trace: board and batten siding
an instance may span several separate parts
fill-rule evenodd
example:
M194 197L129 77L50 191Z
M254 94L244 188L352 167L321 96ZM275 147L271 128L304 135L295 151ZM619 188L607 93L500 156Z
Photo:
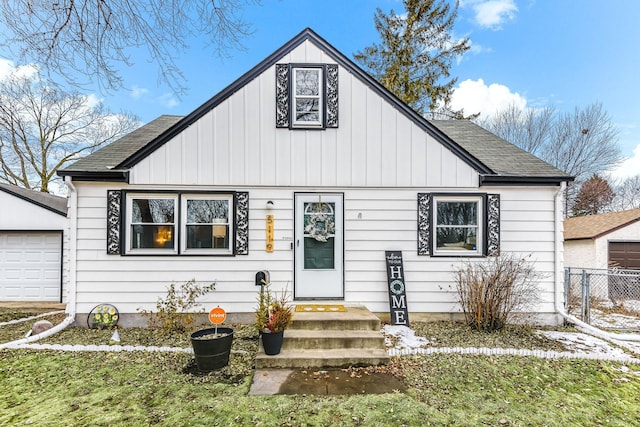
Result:
M434 139L346 69L339 66L339 127L320 130L292 130L275 127L275 66L272 66L132 168L130 175L130 185L290 186L303 187L431 187L472 188L478 186L478 172ZM306 42L278 62L283 63L335 63L310 43Z
M135 313L142 309L153 309L158 298L165 295L167 286L173 281L180 282L195 278L200 283L217 282L217 290L202 300L206 307L219 304L231 313L246 313L254 310L257 288L254 284L255 272L269 269L274 290L293 289L294 252L292 248L294 234L293 225L294 192L324 191L344 193L344 255L345 303L363 303L373 312L389 312L384 250L403 250L409 312L449 313L458 311L452 271L461 258L417 256L417 193L435 190L423 188L348 188L344 187L316 188L185 186L128 186L126 190L182 190L249 191L249 254L232 257L198 256L123 256L106 254L106 195L108 189L118 189L111 184L78 182L77 313L88 313L96 304L113 303L123 313ZM524 256L535 250L531 258L537 270L545 275L541 283L541 302L538 312L553 313L554 269L554 188L502 187L489 190L501 194L501 249L505 252L515 252ZM265 252L265 220L267 199L274 201L274 208L267 213L275 215L275 252ZM478 192L477 188L439 188L434 191Z

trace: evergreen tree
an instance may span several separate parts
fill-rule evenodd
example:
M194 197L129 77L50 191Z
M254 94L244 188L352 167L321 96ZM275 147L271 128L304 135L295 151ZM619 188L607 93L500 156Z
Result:
M420 114L437 110L446 110L449 104L453 86L457 83L457 78L451 78L449 70L453 59L461 55L470 48L469 39L453 40L452 31L458 8L458 2L453 6L446 0L402 0L407 14L396 15L392 9L388 15L379 8L375 11L374 20L376 28L382 40L354 55L355 61L388 89ZM461 118L462 113L458 111L452 114Z

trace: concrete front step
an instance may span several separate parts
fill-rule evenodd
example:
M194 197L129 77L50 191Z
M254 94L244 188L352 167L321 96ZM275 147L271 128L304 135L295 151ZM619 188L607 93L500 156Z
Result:
M363 306L346 306L347 312L294 312L292 323L288 329L320 330L371 330L380 331L380 319L373 314Z
M375 349L384 348L384 337L380 331L366 330L313 330L289 329L284 333L283 349L287 350L304 349L350 349L355 348L368 349L372 348Z
M256 358L256 369L279 368L339 368L353 366L366 366L386 364L389 360L384 343L384 337L380 330L380 320L363 306L348 306L346 312L294 312L292 325L285 331L282 350L280 354L273 356L265 355L261 345Z
M282 350L280 354L271 356L260 353L256 356L256 369L285 368L346 368L352 366L367 366L387 364L390 358L382 347L377 349L330 349Z

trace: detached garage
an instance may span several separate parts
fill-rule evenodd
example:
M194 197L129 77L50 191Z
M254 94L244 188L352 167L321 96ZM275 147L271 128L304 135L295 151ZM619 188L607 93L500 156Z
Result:
M627 269L640 270L640 208L630 210L580 217L570 218L564 221L564 263L566 267L606 269L612 267Z
M51 301L62 302L64 277L63 266L66 258L64 254L67 231L67 202L65 198L25 189L7 184L0 184L0 301Z

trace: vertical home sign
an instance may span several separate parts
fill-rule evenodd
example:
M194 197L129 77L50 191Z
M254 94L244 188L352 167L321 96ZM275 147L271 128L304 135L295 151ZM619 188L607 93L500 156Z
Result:
M387 271L389 296L391 324L409 326L407 303L405 288L402 255L402 251L385 251Z

